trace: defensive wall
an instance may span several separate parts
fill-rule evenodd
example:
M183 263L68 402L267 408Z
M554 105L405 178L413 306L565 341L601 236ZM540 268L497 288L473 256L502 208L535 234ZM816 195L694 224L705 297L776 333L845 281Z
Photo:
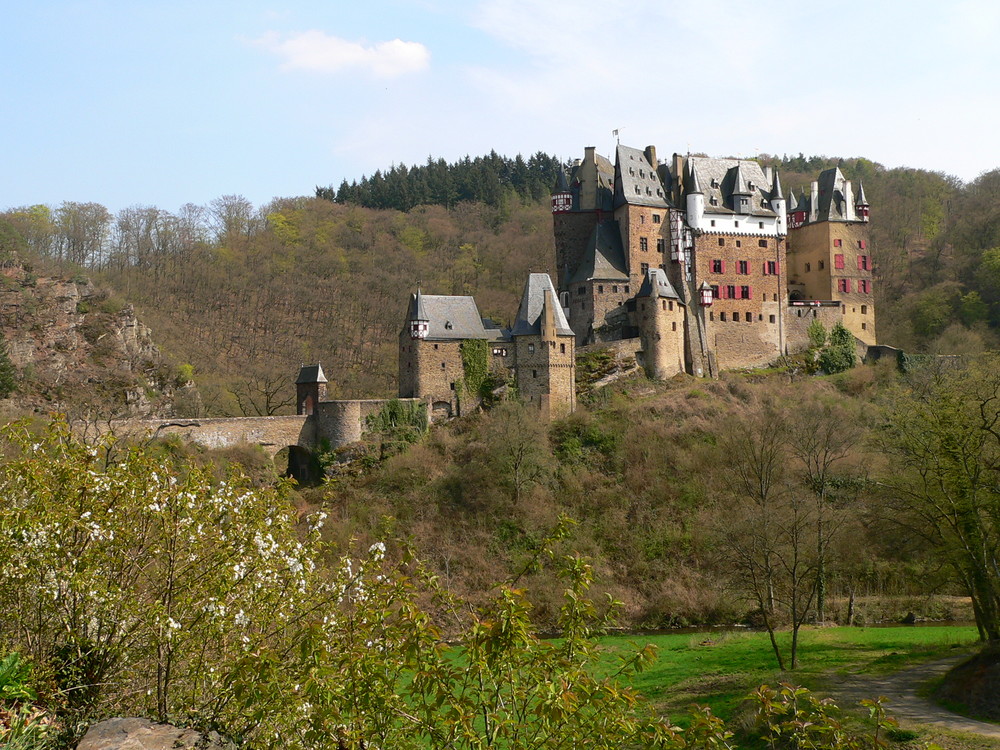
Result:
M338 448L361 439L365 432L366 418L379 412L391 399L323 401L318 403L314 415L272 416L225 418L184 418L116 420L100 428L102 432L113 432L120 436L159 438L177 436L184 440L209 448L223 448L243 444L259 445L272 459L283 447L295 446L312 451L320 447ZM404 402L420 402L420 399L398 399Z

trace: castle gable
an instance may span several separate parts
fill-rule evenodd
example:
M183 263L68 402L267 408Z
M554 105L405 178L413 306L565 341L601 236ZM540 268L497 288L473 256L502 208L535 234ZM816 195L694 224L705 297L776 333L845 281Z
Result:
M436 340L448 340L477 339L492 340L500 338L503 333L498 329L487 329L484 325L474 298L470 296L422 295L420 295L423 313L428 323L427 339Z
M596 225L575 274L569 280L570 285L590 280L625 281L629 279L618 221L608 220Z
M669 207L662 184L657 174L656 166L651 164L642 150L620 145L617 148L617 160L615 174L615 195L614 204L616 208L626 204L665 208Z
M553 301L557 299L556 291L548 274L542 273L531 273L525 287L512 332L512 336L531 335L541 335L541 320L547 294L551 293L549 299ZM575 336L560 305L549 305L551 310L557 335Z
M768 207L772 185L765 175L758 162L751 160L712 158L707 157L689 157L691 173L690 184L696 184L705 197L705 214L738 214L766 217L776 217L775 212ZM738 210L738 206L734 203L734 196L750 196L748 210Z

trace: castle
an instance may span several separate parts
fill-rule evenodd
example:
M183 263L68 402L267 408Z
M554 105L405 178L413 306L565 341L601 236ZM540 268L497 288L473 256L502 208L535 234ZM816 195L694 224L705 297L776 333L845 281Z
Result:
M462 409L463 341L480 340L489 344L491 370L511 377L520 395L553 416L574 409L574 348L610 346L633 353L651 378L664 379L681 372L714 377L722 370L761 366L807 347L809 324L818 319L828 329L840 321L864 347L876 344L868 228L869 208L862 185L855 187L835 168L820 173L808 195L784 197L778 174L754 160L674 155L669 163L658 162L654 146L643 150L617 145L614 165L590 146L569 172L560 173L552 198L557 287L546 274L530 274L514 327L509 331L481 318L472 297L412 294L399 348L399 396L428 399L436 416L451 416Z

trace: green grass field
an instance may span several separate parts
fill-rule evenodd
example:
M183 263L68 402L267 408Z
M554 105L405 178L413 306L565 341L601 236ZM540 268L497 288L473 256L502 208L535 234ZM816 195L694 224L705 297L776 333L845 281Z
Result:
M649 699L658 710L680 720L692 704L707 705L719 716L731 717L739 704L752 689L763 683L793 682L814 689L821 689L826 676L839 672L876 673L896 670L910 664L945 656L957 649L974 646L979 636L975 627L901 627L853 628L846 627L803 629L800 633L799 668L793 672L779 673L766 633L727 632L675 635L608 637L601 641L611 652L607 663L612 664L614 652L626 652L650 642L658 648L657 659L648 669L634 678L633 685ZM779 641L787 651L788 635L780 634Z

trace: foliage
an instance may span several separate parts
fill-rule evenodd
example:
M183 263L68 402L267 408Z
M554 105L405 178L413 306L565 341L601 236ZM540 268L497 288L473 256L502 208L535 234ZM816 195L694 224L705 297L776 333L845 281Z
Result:
M466 391L473 396L481 396L483 387L487 380L489 373L489 364L490 348L487 341L478 339L466 339L460 343L460 352L463 368L463 378Z
M972 599L977 623L985 640L1000 641L1000 514L999 469L1000 461L1000 378L996 353L960 361L944 360L913 371L906 387L897 389L887 401L879 445L894 458L896 472L888 480L893 498L911 521L918 523L921 535L939 551L942 561L951 566Z
M810 348L817 350L822 349L826 343L827 339L827 332L822 322L815 318L810 324L807 330L807 334L810 344Z
M562 165L557 158L538 151L526 161L519 155L511 160L492 151L488 156L471 159L467 156L458 162L448 164L442 159L428 158L426 165L393 166L387 171L378 170L371 176L348 184L346 178L336 190L333 186L316 188L316 197L340 203L352 203L372 208L408 211L417 205L434 204L450 207L461 201L481 202L494 207L501 207L508 193L514 193L528 200L538 200L547 196Z
M6 398L17 389L17 371L10 359L5 341L0 340L0 398Z
M854 367L857 361L856 347L853 335L839 320L831 331L829 338L829 344L820 352L819 363L823 370L829 374L839 373Z

